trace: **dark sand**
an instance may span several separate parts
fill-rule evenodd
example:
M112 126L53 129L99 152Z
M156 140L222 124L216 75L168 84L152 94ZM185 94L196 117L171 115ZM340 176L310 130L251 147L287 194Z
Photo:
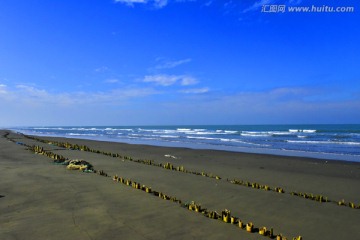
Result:
M47 149L71 159L83 159L89 162L98 170L103 170L111 176L116 174L133 180L186 202L194 201L211 210L215 210L220 213L225 209L231 210L231 214L238 217L245 222L253 222L256 227L272 227L275 234L281 233L289 239L301 235L305 240L332 239L360 240L360 210L329 203L322 203L290 195L291 191L321 194L332 200L360 203L360 163L355 163L302 158L205 150L197 150L114 143L72 139L50 138L41 138L87 145L91 148L131 156L135 159L152 159L159 163L171 162L176 166L182 165L187 169L194 171L212 173L222 177L221 180L173 171L89 152L65 149L27 139L22 136L11 133L8 138L30 145L40 145ZM67 170L65 166L54 165L50 158L32 153L24 146L14 143L3 137L6 131L0 131L0 240L24 239L28 240L49 239L198 239L270 239L255 233L248 233L229 223L204 217L199 213L180 207L180 205L113 181L98 174ZM227 183L226 178L234 178L268 185L272 187L281 187L285 190L284 194ZM166 153L173 155L176 159L165 157Z

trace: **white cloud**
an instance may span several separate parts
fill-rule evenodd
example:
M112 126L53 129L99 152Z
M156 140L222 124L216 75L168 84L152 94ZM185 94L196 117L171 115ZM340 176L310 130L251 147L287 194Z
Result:
M105 72L109 70L109 68L105 66L103 66L101 67L97 68L96 67L95 72Z
M107 83L112 84L120 82L118 81L120 80L116 79L112 78L114 79L108 79L103 82Z
M200 94L207 93L209 90L210 89L206 87L204 88L200 88L188 89L179 91L182 93L191 94Z
M294 123L298 122L309 123L319 122L324 123L358 121L360 113L354 109L360 109L360 96L358 91L346 99L341 100L326 97L339 93L340 89L319 89L300 87L287 87L272 89L265 91L246 91L233 94L211 91L211 94L201 94L210 92L209 88L184 88L177 91L184 94L177 94L176 98L165 100L167 92L161 92L156 89L132 86L105 91L89 92L53 92L33 86L23 85L11 86L0 84L0 110L5 113L0 120L0 125L57 125L61 124L78 125L108 124L110 120L113 124L125 123L130 124L159 124L163 122L169 124L183 123L183 116L194 116L189 123L204 123L208 124L215 123L232 124L251 123L255 124L268 123ZM163 93L161 100L152 97L150 101L143 101L143 98ZM176 80L175 83L181 84L181 80Z
M7 88L7 86L3 84L0 84L0 94L7 94L6 86Z
M134 6L134 4L143 4L152 3L155 7L160 8L164 7L168 4L168 0L115 0L115 2L127 4L129 6Z
M278 2L282 5L297 5L301 3L303 1L301 0L286 0L288 1L280 0L260 0L254 3L250 6L243 10L242 12L245 13L252 11L256 11L260 9L263 5L269 5L274 4Z
M166 6L167 6L170 1L168 0L114 0L114 2L118 3L122 3L132 7L136 4L151 4L155 7L158 8L162 8ZM194 2L198 0L172 0L172 2L180 3L185 2ZM207 4L210 5L211 3L213 1L210 1L210 4L208 1Z
M154 68L158 69L167 69L174 68L180 65L191 62L192 61L189 57L188 59L184 59L176 61L168 61L158 65Z
M301 0L289 0L288 3L292 5L297 5L301 3L303 1Z
M38 89L34 87L25 85L16 85L16 88L19 89L19 92L26 95L23 96L28 96L34 98L47 98L49 97L49 93L46 91L42 89Z
M147 0L115 0L115 2L125 3L126 4L131 5L135 3L146 3L149 1Z
M305 88L297 87L289 88L291 87L282 87L280 88L276 88L268 92L269 96L272 96L272 98L280 98L285 96L294 98L299 97L305 97L316 93L316 90L314 89Z
M178 76L170 75L151 75L149 76L145 76L144 80L142 81L146 82L150 82L154 83L158 85L165 86L169 86L175 84L179 79L179 77Z
M212 121L219 124L220 123L238 124L245 123L259 124L268 123L296 123L300 122L305 123L337 123L353 121L360 118L360 113L352 110L360 108L360 98L355 96L345 100L331 100L321 97L323 96L332 95L332 92L299 87L297 88L280 88L256 92L246 91L233 94L228 94L212 92L211 94L197 94L179 101L175 101L169 104L169 109L178 109L173 114L182 114L203 116L193 121L199 120L204 121L208 124ZM317 99L324 98L321 100Z
M168 3L168 1L166 0L154 0L154 5L159 8L161 8L167 5Z
M24 85L18 85L11 89L5 89L4 85L0 85L0 102L0 106L3 104L13 103L20 104L25 106L29 105L34 106L60 106L90 104L107 104L116 105L132 98L146 97L150 95L159 94L160 92L151 88L143 88L129 87L114 89L110 91L96 92L68 92L52 93L44 89L39 89L35 87Z
M181 82L180 80L182 86L194 85L198 83L198 81L194 78L190 76L182 76L181 78Z
M184 75L173 75L159 74L157 75L149 75L144 77L143 82L154 83L158 85L165 86L170 86L176 84L174 83L178 83L183 86L193 85L198 83L198 81L194 78L190 76Z
M254 3L254 4L247 8L243 10L243 13L247 13L246 12L258 10L260 8L264 5L267 5L272 3L276 0L261 0Z
M232 0L225 2L223 6L225 7L223 8L230 8L234 7L234 4Z

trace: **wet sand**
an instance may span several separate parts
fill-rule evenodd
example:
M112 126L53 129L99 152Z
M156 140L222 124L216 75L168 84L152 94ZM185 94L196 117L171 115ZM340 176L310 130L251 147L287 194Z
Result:
M329 200L338 201L344 199L346 204L353 201L357 207L360 203L360 164L356 163L293 157L240 153L221 151L160 147L74 139L39 137L48 140L83 145L104 152L118 153L123 156L130 156L134 159L151 160L164 165L169 162L175 166L182 166L189 171L222 177L219 179L171 170L92 152L72 150L36 141L11 132L5 139L5 130L0 132L0 210L0 239L166 239L270 239L256 233L249 233L233 224L209 218L200 213L183 208L178 203L160 198L141 190L113 181L111 177L103 177L98 174L67 170L65 166L54 165L52 159L42 155L35 154L19 143L42 146L46 150L63 156L70 159L83 159L91 163L96 170L102 170L110 176L117 175L140 183L187 203L194 201L209 210L220 212L225 209L231 210L231 215L240 218L244 223L253 222L256 229L262 227L273 228L275 235L281 233L289 239L300 235L305 239L360 239L358 228L360 216L360 209L354 209L348 206L339 206L333 202L319 202L292 195L291 192L304 193L326 196ZM283 188L285 194L231 183L234 178L246 182Z

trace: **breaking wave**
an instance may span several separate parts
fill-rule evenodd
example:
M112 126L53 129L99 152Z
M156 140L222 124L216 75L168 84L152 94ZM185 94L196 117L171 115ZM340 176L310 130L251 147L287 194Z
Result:
M30 127L14 128L13 130L27 134L47 136L73 137L125 142L131 143L135 142L147 143L151 145L156 144L177 143L170 146L206 146L211 149L224 148L231 150L262 149L276 150L290 152L294 151L314 153L325 153L348 156L360 156L360 125L262 125L206 126L202 126L101 126L50 126Z

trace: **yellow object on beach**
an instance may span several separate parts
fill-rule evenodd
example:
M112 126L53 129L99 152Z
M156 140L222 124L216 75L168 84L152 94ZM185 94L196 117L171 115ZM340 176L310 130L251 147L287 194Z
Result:
M259 229L259 234L265 236L267 234L267 230L266 227L263 227Z
M239 219L238 224L239 228L244 228L244 223L240 220Z
M89 167L86 165L80 165L80 166L79 170L83 171L87 169Z
M76 160L78 159L69 161L69 165L68 163L67 169L72 170L79 170L83 171L87 169L90 169L92 166L87 162L83 160Z
M276 236L276 240L287 240L287 238L285 237L281 234ZM299 239L301 240L301 238Z
M253 230L253 226L254 226L252 222L251 222L247 224L246 227L246 231L251 233Z
M70 164L67 166L67 169L72 170L80 170L80 165Z
M227 223L231 222L230 221L231 216L231 212L229 210L225 209L226 210L222 211L222 220Z

